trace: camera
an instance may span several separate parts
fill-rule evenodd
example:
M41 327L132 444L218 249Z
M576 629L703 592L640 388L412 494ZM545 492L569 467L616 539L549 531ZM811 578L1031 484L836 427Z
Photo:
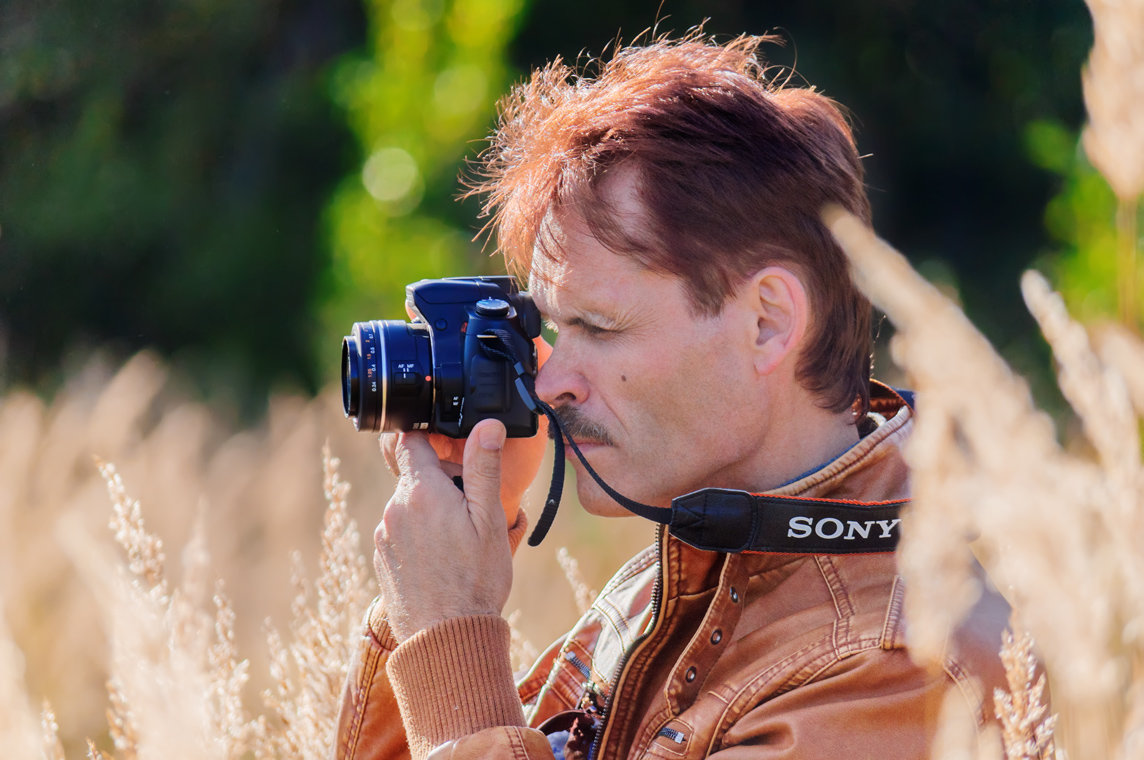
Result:
M538 418L516 391L512 366L503 358L506 346L533 379L538 368L534 339L541 334L541 317L529 294L521 290L515 276L487 276L421 280L406 287L406 307L414 320L376 320L355 323L342 343L341 373L343 410L357 430L367 432L424 430L464 439L480 419L495 418L505 425L509 437L531 437L538 432Z

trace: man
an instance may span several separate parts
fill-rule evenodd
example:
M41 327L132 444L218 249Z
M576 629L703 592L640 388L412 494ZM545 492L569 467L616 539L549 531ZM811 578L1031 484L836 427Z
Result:
M530 292L559 335L536 380L537 395L556 408L562 426L606 484L635 501L664 508L676 497L707 488L841 502L861 510L908 497L907 469L900 450L912 426L912 411L895 392L869 381L870 307L850 282L844 258L819 218L831 203L869 221L860 162L845 121L834 103L813 91L768 84L755 52L762 38L740 38L722 46L695 35L619 50L594 78L579 78L558 63L538 72L504 103L502 123L485 158L483 183L498 242L512 269L529 273ZM905 652L901 585L891 553L833 554L716 551L694 548L663 529L656 546L627 563L576 627L515 684L509 665L508 626L500 615L512 582L511 555L526 529L519 498L539 465L537 441L506 440L499 422L485 420L464 443L405 433L382 444L399 481L375 534L380 592L348 682L338 732L340 757L725 757L919 757L927 755L943 700L952 689L977 723L990 719L992 686L1002 682L996 653L1008 611L998 597L986 594L939 667L922 668ZM589 512L613 517L628 514L575 463L580 501ZM451 482L463 471L464 494Z

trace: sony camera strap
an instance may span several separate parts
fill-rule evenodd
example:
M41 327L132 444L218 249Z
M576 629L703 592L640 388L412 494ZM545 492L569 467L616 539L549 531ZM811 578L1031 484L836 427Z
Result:
M535 380L513 353L510 340L496 329L481 336L481 345L489 355L506 361L513 368L515 388L531 411L545 415L558 434L553 436L555 447L553 476L542 513L527 543L536 547L548 533L557 513L563 488L565 463L564 450L565 439L588 473L608 496L633 514L666 526L673 536L699 549L731 553L754 552L813 554L849 554L893 552L900 536L900 512L909 500L871 502L768 495L729 489L707 488L674 498L669 509L633 501L611 488L593 469L573 439L567 438L556 412L535 394Z

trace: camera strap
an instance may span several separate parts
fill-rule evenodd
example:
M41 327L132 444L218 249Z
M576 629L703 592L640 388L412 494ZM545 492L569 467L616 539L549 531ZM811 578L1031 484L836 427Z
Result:
M539 545L553 524L561 499L565 470L564 441L568 443L586 471L607 495L633 514L666 526L672 535L698 549L732 553L854 554L894 552L900 535L900 512L909 500L870 502L756 494L733 489L707 488L674 498L669 509L636 502L613 489L596 473L572 438L568 438L554 409L536 395L534 378L524 367L511 348L511 339L499 330L492 330L481 344L489 355L504 360L513 368L515 387L529 410L545 416L556 431L553 476L542 513L528 540L529 546Z

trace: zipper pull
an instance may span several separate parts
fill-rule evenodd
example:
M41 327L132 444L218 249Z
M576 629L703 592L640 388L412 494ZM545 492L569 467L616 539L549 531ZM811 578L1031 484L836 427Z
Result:
M584 692L579 703L580 715L576 717L569 730L563 754L564 760L588 760L598 733L603 722L600 705L600 696L596 687L591 681L585 681Z
M579 709L598 717L603 717L603 708L601 704L601 695L596 685L590 681L585 681L583 685L584 687L584 692L578 705Z

